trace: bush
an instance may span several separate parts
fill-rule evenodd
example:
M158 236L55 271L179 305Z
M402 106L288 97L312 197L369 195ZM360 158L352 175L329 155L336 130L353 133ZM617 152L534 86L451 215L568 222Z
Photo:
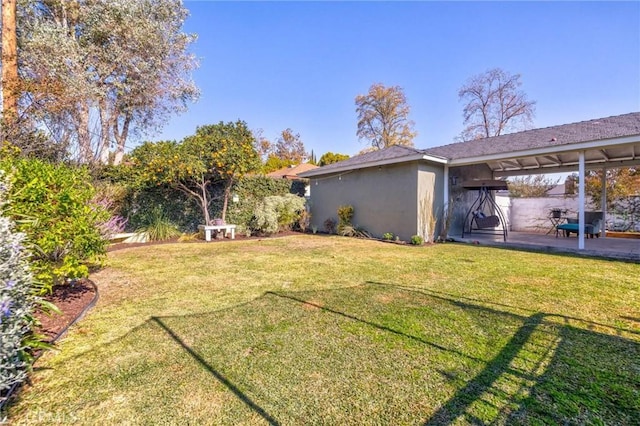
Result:
M300 215L296 225L298 225L296 227L299 231L304 232L307 230L310 224L311 219L312 215L307 209L305 209L300 212Z
M335 232L336 224L337 223L334 218L329 218L325 220L323 224L324 228L327 233L331 234Z
M350 225L343 225L339 230L339 234L343 236L351 237L364 238L371 238L371 236L364 228L354 227Z
M382 239L385 240L389 241L393 240L394 236L394 234L389 232L382 234Z
M299 219L301 213L305 208L305 199L301 197L291 194L281 196L270 196L265 198L263 202L259 204L254 212L254 219L252 229L258 232L263 233L270 234L285 230L289 230L294 223Z
M17 230L25 234L29 243L33 245L31 263L36 282L42 283L43 291L49 291L53 285L63 283L67 279L73 279L87 276L90 267L99 263L106 253L106 240L100 230L101 226L108 222L111 215L104 207L94 202L95 190L91 183L91 177L86 168L77 168L59 164L55 165L36 159L3 159L0 163L0 170L10 171L11 181L9 196L11 203L7 212L16 224Z
M238 202L230 202L228 207L226 221L229 223L238 225L238 229L250 229L253 225L254 214L259 205L269 196L283 196L290 193L292 189L292 181L285 179L275 179L264 176L245 176L234 185L232 191L238 198ZM214 217L219 217L222 209L221 198L218 202L214 202Z
M424 241L422 237L418 235L413 235L411 238L411 244L414 245L422 245Z
M146 233L149 240L152 241L161 241L170 239L181 235L180 231L177 227L163 212L160 208L155 208L149 216L149 220L146 225L136 230L136 232L142 232Z
M137 176L139 170L127 163L117 166L104 166L97 171L96 176L100 183L99 187L100 193L104 192L114 200L114 213L123 216L127 221L127 230L134 231L149 224L154 208L160 208L168 219L184 232L196 232L198 225L203 223L201 207L192 199L187 197L181 192L166 185L144 185ZM256 208L267 196L284 195L291 193L304 192L304 182L254 175L242 177L233 187L231 191L238 198L237 202L229 201L226 218L227 223L236 224L238 232L250 229ZM213 184L209 190L209 198L212 202L209 209L211 217L221 217L224 187L222 184ZM124 196L120 191L121 187L125 189Z
M354 215L354 210L353 206L349 205L343 205L338 208L337 212L339 220L338 228L345 226L349 226L352 224L352 220Z
M32 320L32 314L36 301L32 293L33 285L33 279L27 263L27 254L23 248L24 234L15 233L13 223L7 218L3 216L3 201L8 188L5 178L0 171L0 393L6 392L15 384L24 381L29 363L28 344L27 336L30 331Z

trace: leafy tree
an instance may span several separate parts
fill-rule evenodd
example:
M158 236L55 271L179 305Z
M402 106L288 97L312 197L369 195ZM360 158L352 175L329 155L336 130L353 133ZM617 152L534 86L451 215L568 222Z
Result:
M512 130L523 130L531 126L535 111L535 102L528 100L526 95L520 88L522 84L520 80L520 74L510 74L499 68L489 69L484 73L471 77L458 93L459 99L466 102L463 113L465 127L461 135L463 140L469 140L501 135Z
M577 193L578 174L573 174L568 176L567 176L565 180L565 194L568 195L573 195Z
M195 134L186 138L180 143L166 141L155 143L146 143L132 151L133 162L139 167L141 182L158 185L169 185L198 201L206 224L212 224L209 210L212 200L210 190L214 184L221 183L223 187L223 204L221 216L225 220L228 201L233 184L246 173L256 170L259 166L259 157L253 146L255 139L244 121L238 121L198 127Z
M292 160L288 159L283 159L279 157L274 154L268 155L268 157L263 166L263 170L262 170L265 174L287 167L291 166L296 164L296 162Z
M188 13L179 0L52 1L48 0L32 0L21 3L19 11L21 73L24 77L25 102L21 109L34 121L34 126L49 129L49 135L62 145L76 150L75 155L84 162L108 161L111 144L115 146L114 163L121 162L127 141L132 137L160 127L169 114L185 110L187 102L197 97L197 90L189 75L198 63L186 49L196 37L182 32L182 25Z
M626 167L628 168L606 169L607 205L608 209L612 209L615 205L616 201L623 198L636 195L640 195L640 169L633 167ZM602 170L592 170L586 172L585 179L585 192L596 206L601 206L602 192ZM575 175L576 183L579 178Z
M288 128L282 131L276 142L274 152L275 156L283 160L291 161L294 164L299 164L303 162L307 155L299 133L295 133L289 128Z
M345 160L349 158L349 155L330 152L326 152L328 153L323 154L320 159L318 164L319 166L323 166Z
M559 182L542 175L529 175L527 176L521 176L512 178L507 181L510 196L516 198L529 198L546 197L548 196L547 192L555 186Z
M364 139L368 141L374 149L380 149L394 145L400 145L413 146L413 140L416 134L413 129L414 122L408 119L410 109L402 88L398 86L385 87L381 82L372 85L366 95L359 95L355 97L356 111L358 115L357 134L360 140Z

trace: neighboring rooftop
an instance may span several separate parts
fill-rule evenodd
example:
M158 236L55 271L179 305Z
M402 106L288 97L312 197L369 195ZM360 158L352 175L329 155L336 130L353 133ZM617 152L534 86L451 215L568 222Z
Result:
M297 165L283 168L272 172L267 174L268 177L277 178L283 178L292 180L301 178L298 175L304 172L312 170L319 168L318 166L308 163L304 163Z

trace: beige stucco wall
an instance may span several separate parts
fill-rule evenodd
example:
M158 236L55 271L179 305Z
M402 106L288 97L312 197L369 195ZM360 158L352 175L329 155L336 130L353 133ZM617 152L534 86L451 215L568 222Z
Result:
M418 163L418 230L417 234L423 237L427 241L431 241L439 236L441 232L442 222L445 202L444 197L444 172L442 166L425 163Z
M362 169L311 179L311 225L324 232L324 221L330 217L337 221L337 208L342 205L352 205L354 209L353 225L364 228L375 237L381 237L384 232L391 232L407 242L413 235L420 233L419 212L420 205L419 194L426 194L436 188L435 199L442 198L442 168L437 165L429 165L424 163L413 162L407 163ZM441 206L441 199L434 206Z

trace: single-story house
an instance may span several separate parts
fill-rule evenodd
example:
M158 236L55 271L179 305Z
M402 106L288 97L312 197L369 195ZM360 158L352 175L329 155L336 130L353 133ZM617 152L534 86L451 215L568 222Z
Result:
M509 176L545 173L578 172L579 218L584 218L585 195L584 186L585 170L614 168L640 165L640 111L622 115L526 131L425 149L397 146L370 152L339 162L301 173L300 177L310 179L311 225L321 230L327 219L337 220L337 208L342 205L352 205L354 209L353 225L362 227L375 236L390 232L407 241L415 234L431 239L434 235L460 236L468 223L468 210L476 198L483 181L492 182ZM578 239L578 248L584 248L584 231ZM468 185L475 180L479 185Z

